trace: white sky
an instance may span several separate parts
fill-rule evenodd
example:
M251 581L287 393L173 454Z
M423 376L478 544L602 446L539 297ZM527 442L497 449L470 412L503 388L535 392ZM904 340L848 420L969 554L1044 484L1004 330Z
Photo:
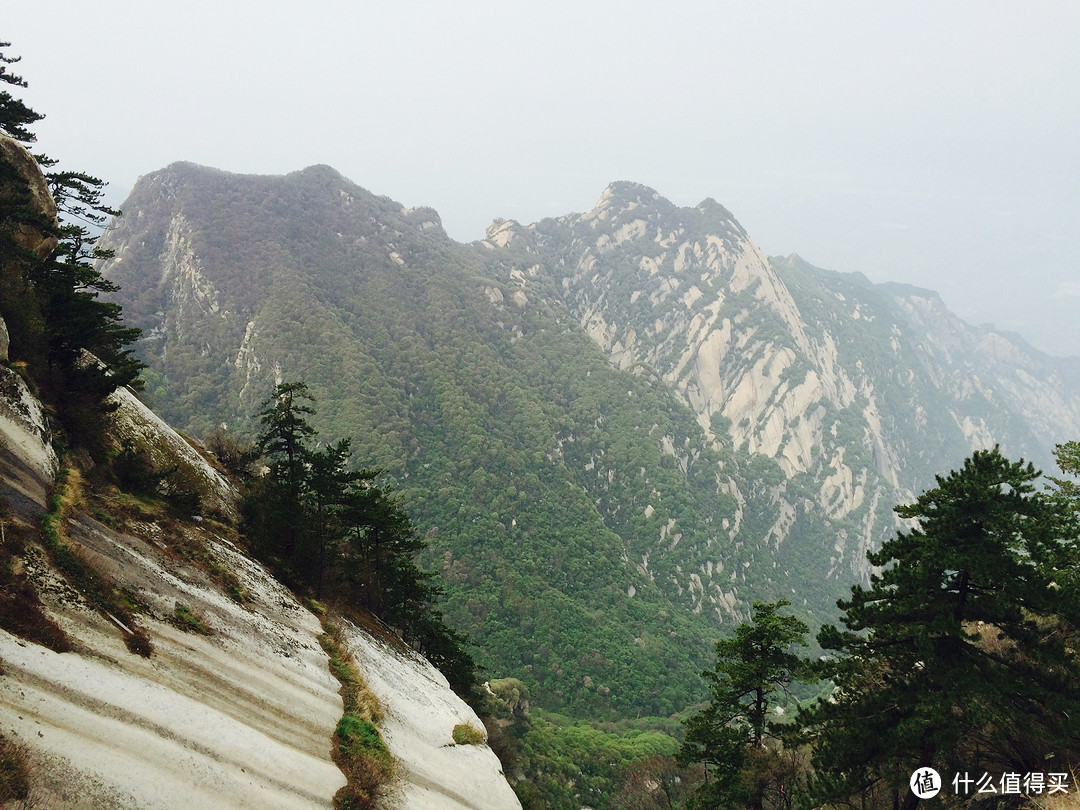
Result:
M112 201L121 202L138 176L183 159L237 172L284 173L315 163L328 163L362 186L406 204L436 207L451 237L476 240L494 217L532 220L590 208L611 180L642 181L682 206L712 196L730 209L767 254L797 253L818 266L934 288L964 318L1014 330L1047 352L1080 355L1080 264L1074 244L1080 235L1080 2L1068 0L733 2L551 1L541 3L395 0L335 2L5 0L0 33L30 86L21 97L48 118L37 125L39 149L109 181Z

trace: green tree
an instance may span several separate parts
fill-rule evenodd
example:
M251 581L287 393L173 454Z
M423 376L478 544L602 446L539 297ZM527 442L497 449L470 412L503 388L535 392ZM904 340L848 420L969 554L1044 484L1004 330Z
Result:
M1078 551L1074 525L1063 518L1050 496L1035 487L1039 474L1031 465L1007 460L997 449L978 452L911 504L895 509L901 517L917 522L868 558L882 569L867 588L853 587L851 600L841 602L843 630L827 625L818 636L822 647L840 652L829 673L837 687L828 701L821 702L807 717L814 734L817 789L824 800L856 795L911 806L918 800L907 788L913 769L930 764L942 773L958 771L1025 772L1045 769L1050 761L1063 764L1080 753L1080 733L1071 715L1080 703L1080 671L1075 650L1065 643L1080 622L1080 600L1073 584Z
M315 402L302 381L277 384L272 395L262 403L258 418L264 428L257 441L258 452L269 462L269 474L258 481L245 499L242 508L245 524L259 554L279 558L293 576L303 576L305 554L310 552L311 538L307 496L310 488L308 465L312 456L310 444L315 432L306 418L316 413L309 403Z
M310 453L308 464L308 485L310 493L311 529L315 539L315 555L305 566L304 576L314 583L316 596L321 598L325 572L335 548L342 538L345 528L341 520L342 514L352 500L352 496L358 487L374 480L378 472L370 470L353 471L347 468L351 451L351 440L344 439Z
M264 429L257 441L256 450L269 462L268 474L251 482L241 506L245 528L257 554L280 566L295 585L313 589L320 597L326 585L334 597L359 604L399 630L404 640L417 648L446 675L452 686L464 695L475 685L475 664L465 648L465 638L447 626L441 613L432 606L441 592L433 573L422 571L414 558L425 548L411 521L387 489L375 485L379 470L350 470L351 439L343 439L319 448L316 433L307 419L315 416L314 399L303 381L278 384L257 415Z
M30 143L36 141L36 136L27 127L41 120L44 116L31 109L5 89L0 89L0 130L21 143ZM20 76L9 71L8 66L20 61L22 57L9 57L3 54L2 49L10 47L11 42L0 42L0 82L16 87L27 88L27 82Z
M345 554L344 573L356 599L375 613L394 623L404 623L416 604L426 604L434 595L429 584L430 576L423 574L415 564L414 557L425 546L417 536L411 521L386 490L368 481L353 490L342 512L342 519L348 528Z
M258 418L264 429L258 440L257 446L260 453L271 461L271 472L273 476L285 482L298 499L302 493L307 477L307 464L311 456L309 443L315 432L306 417L315 415L315 409L304 402L314 403L314 398L310 393L306 384L302 382L279 383L269 398L262 403Z
M1070 441L1056 447L1054 453L1061 471L1070 477L1065 478L1049 477L1054 486L1054 495L1055 501L1064 514L1080 518L1080 485L1076 482L1080 475L1080 442Z
M50 171L58 162L39 153L33 157L42 169L60 217L57 223L35 206L24 176L7 160L0 161L0 269L4 295L0 297L0 311L12 332L13 358L27 362L46 398L56 407L72 434L93 445L102 438L101 412L108 410L105 400L119 386L136 385L143 366L129 350L141 331L123 326L120 305L98 299L100 294L117 292L117 288L101 276L92 263L112 255L96 246L104 221L121 213L103 202L104 181L82 172ZM5 90L0 91L0 131L26 146L37 139L28 127L43 117ZM48 256L40 256L21 245L18 235L28 230L57 239L57 246ZM20 59L2 54L11 43L0 42L0 81L12 87L27 87L25 80L7 69Z
M678 756L682 764L703 763L706 769L706 783L696 794L695 801L702 807L717 807L738 804L759 808L764 806L769 780L761 778L769 769L762 766L777 756L778 729L769 720L770 711L775 708L775 696L795 681L812 682L816 680L812 664L791 649L805 644L808 626L796 617L779 615L778 611L791 603L781 600L774 603L754 603L752 621L737 628L734 637L716 643L717 660L714 668L703 673L710 685L712 700L703 711L687 720L685 738ZM774 746L770 752L767 742L772 739Z

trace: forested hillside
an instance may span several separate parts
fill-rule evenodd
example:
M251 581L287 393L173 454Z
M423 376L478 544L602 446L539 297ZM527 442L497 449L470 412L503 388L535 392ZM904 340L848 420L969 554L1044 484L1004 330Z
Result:
M836 618L835 600L869 575L866 553L894 533L892 507L977 447L1001 441L1010 452L1048 459L1050 445L1080 423L1068 368L1043 358L1050 377L1033 379L1029 395L1061 404L1030 428L1016 409L1024 395L968 363L975 349L950 362L946 336L909 312L913 297L810 267L797 259L768 262L727 210L709 200L696 209L678 209L651 190L631 184L612 185L592 212L526 226L497 221L485 242L464 246L447 238L434 210L412 209L369 193L324 166L281 177L244 176L178 163L141 179L105 240L117 257L104 265L130 324L142 328L147 399L169 419L199 437L224 424L233 435L254 436L256 407L282 380L305 380L318 405L315 426L325 435L353 437L354 464L382 469L427 542L426 566L441 570L449 585L444 605L449 622L475 639L478 663L491 675L521 677L540 705L595 718L673 713L702 698L712 640L749 616L753 600L787 598L813 627ZM990 332L1026 362L1031 350Z

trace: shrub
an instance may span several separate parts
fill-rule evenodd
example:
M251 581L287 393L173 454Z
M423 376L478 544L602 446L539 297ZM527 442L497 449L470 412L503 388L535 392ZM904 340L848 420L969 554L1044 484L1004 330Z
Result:
M184 515L198 514L201 510L202 500L201 484L198 475L192 468L178 464L164 473L158 486L159 492L163 495L170 506L177 514Z
M467 724L458 724L453 727L452 736L455 743L459 745L480 745L485 743L486 739L485 733L471 725Z
M136 626L132 633L125 635L125 642L130 652L137 654L145 658L149 658L153 651L153 646L148 633L144 628Z
M125 439L121 448L112 459L111 466L118 485L125 491L140 494L150 494L154 492L160 477L156 472L150 455L144 450L136 448L129 439Z
M195 632L204 635L210 635L211 631L200 616L185 605L177 602L175 606L174 615L178 626L183 630L190 632Z
M204 438L206 448L215 456L227 471L242 479L251 478L253 465L259 456L258 450L254 444L242 441L219 427Z
M6 802L28 798L30 784L30 768L26 749L24 745L0 736L0 802Z

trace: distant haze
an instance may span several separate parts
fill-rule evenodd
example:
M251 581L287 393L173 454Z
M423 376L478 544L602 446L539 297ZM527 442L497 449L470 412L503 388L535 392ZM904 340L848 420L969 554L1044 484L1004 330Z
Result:
M865 2L576 2L212 3L194 0L181 4L8 0L1 36L31 87L21 97L48 118L37 125L40 150L110 181L112 200L120 203L139 175L183 159L237 172L282 173L324 162L373 192L438 210L451 237L476 240L493 217L533 220L588 209L611 180L644 182L683 206L711 195L731 210L767 254L797 253L818 266L937 289L960 316L1015 331L1048 353L1080 355L1080 268L1074 243L1080 235L1080 8L1076 2L951 2L946 4Z

